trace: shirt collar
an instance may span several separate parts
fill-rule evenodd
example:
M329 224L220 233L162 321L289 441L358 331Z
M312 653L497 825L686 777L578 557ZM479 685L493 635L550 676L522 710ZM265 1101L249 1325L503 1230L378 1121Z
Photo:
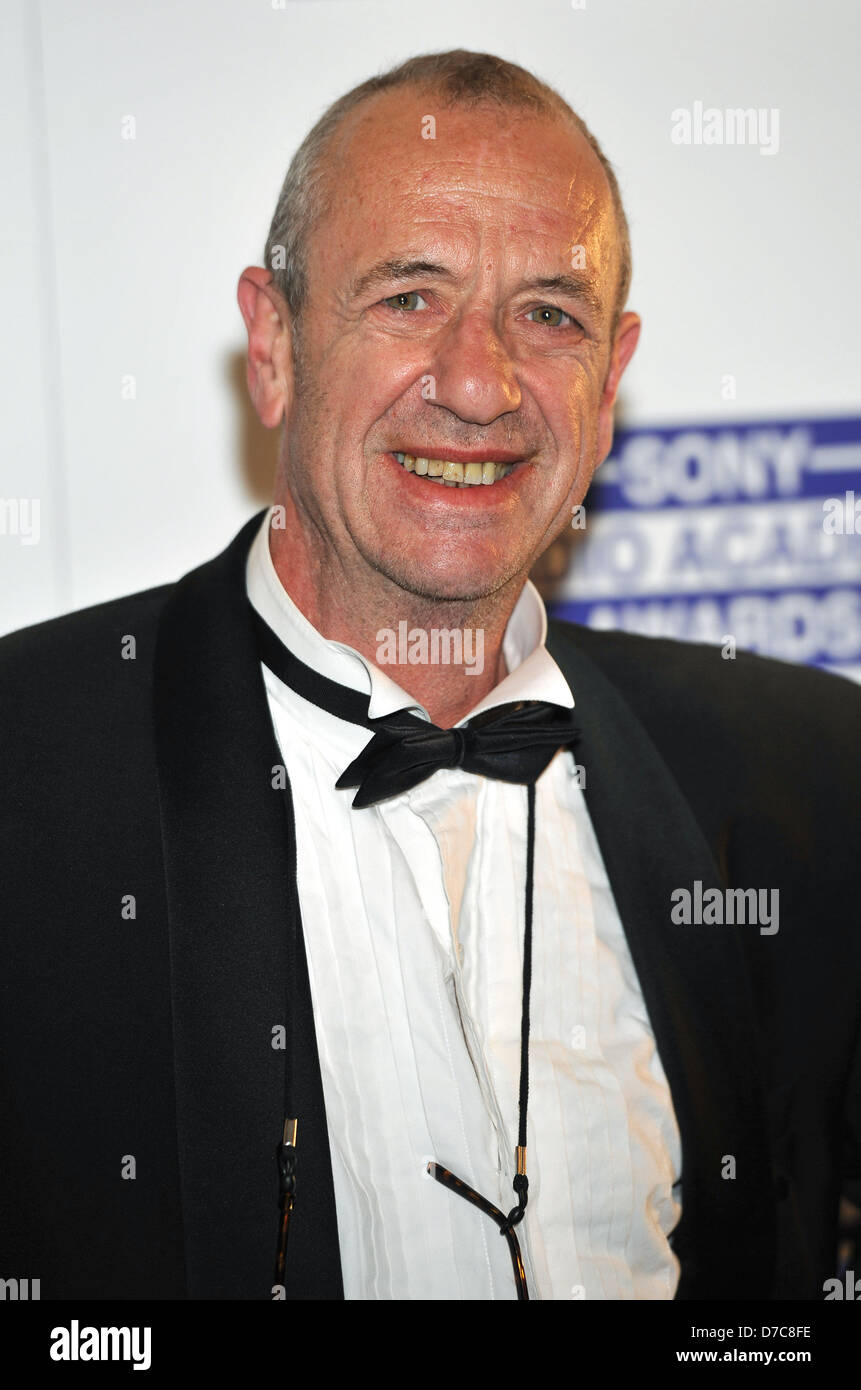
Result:
M429 721L428 711L390 677L358 651L342 643L324 638L301 612L282 585L274 566L269 549L270 509L264 517L250 549L246 569L247 594L252 605L289 650L302 662L326 677L370 697L368 714L374 719L406 708ZM510 701L543 700L572 709L575 702L569 684L546 648L547 618L545 606L535 586L527 580L509 619L503 639L503 652L509 674L464 716L459 724L479 713Z

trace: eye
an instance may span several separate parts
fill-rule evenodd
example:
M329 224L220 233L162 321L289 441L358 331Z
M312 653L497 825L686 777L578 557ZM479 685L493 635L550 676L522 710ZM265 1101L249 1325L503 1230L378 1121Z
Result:
M531 321L553 328L558 328L575 324L575 320L571 316L556 306L542 305L529 311L527 317L532 318L533 314L541 316Z
M394 309L404 311L411 311L421 307L428 307L427 303L417 291L403 291L385 299L383 303Z

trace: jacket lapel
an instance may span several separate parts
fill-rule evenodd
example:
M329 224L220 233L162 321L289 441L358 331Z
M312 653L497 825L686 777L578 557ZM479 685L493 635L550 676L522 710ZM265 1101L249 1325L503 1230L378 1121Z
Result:
M670 920L672 891L702 882L702 891L726 886L682 792L645 730L615 686L579 648L572 630L552 622L547 645L572 687L583 733L576 754L585 771L585 794L672 1095L682 1141L682 1217L672 1242L682 1266L677 1299L740 1299L769 1297L773 1281L774 1207L765 1106L756 1063L757 1045L753 1006L737 933L743 926L676 925ZM735 1160L735 1177L723 1177L728 1155Z
M160 620L154 662L154 715L170 935L178 1141L189 1297L268 1299L271 1295L278 1220L276 1148L285 1115L285 1041L297 1036L293 1083L297 1120L297 1191L287 1259L287 1297L337 1298L343 1297L331 1168L321 1081L296 895L293 826L282 791L272 788L272 767L280 761L249 621L244 577L247 552L263 514L248 523L222 555L186 576L173 589ZM297 1018L288 1018L288 944L293 930L299 943L293 989Z

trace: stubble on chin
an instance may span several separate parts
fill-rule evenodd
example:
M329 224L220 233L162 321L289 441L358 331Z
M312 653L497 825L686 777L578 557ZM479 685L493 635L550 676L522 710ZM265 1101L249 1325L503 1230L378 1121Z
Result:
M422 569L418 561L406 555L389 552L384 555L364 555L367 564L392 586L395 602L399 591L417 606L431 609L450 606L452 621L456 621L457 608L463 607L472 613L477 605L491 608L504 597L505 592L514 581L520 589L526 576L523 566L510 565L499 571L480 578L470 575L468 560L464 560L455 571L447 574Z

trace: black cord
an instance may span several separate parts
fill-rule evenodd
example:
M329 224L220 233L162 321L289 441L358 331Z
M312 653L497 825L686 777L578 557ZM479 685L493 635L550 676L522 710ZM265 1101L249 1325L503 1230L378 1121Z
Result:
M525 888L520 1075L519 1096L519 1125L516 1161L517 1170L513 1180L513 1186L519 1202L509 1213L505 1222L499 1229L505 1237L524 1217L528 1199L528 1179L526 1171L527 1125L529 1077L530 996L531 992L535 824L535 782L527 785L527 846Z
M521 1063L519 1105L519 1146L525 1149L527 1144L527 1120L529 1067L530 1002L532 963L533 899L536 789L534 782L527 786L528 809L527 822L527 844L524 931L522 1019L521 1024Z

